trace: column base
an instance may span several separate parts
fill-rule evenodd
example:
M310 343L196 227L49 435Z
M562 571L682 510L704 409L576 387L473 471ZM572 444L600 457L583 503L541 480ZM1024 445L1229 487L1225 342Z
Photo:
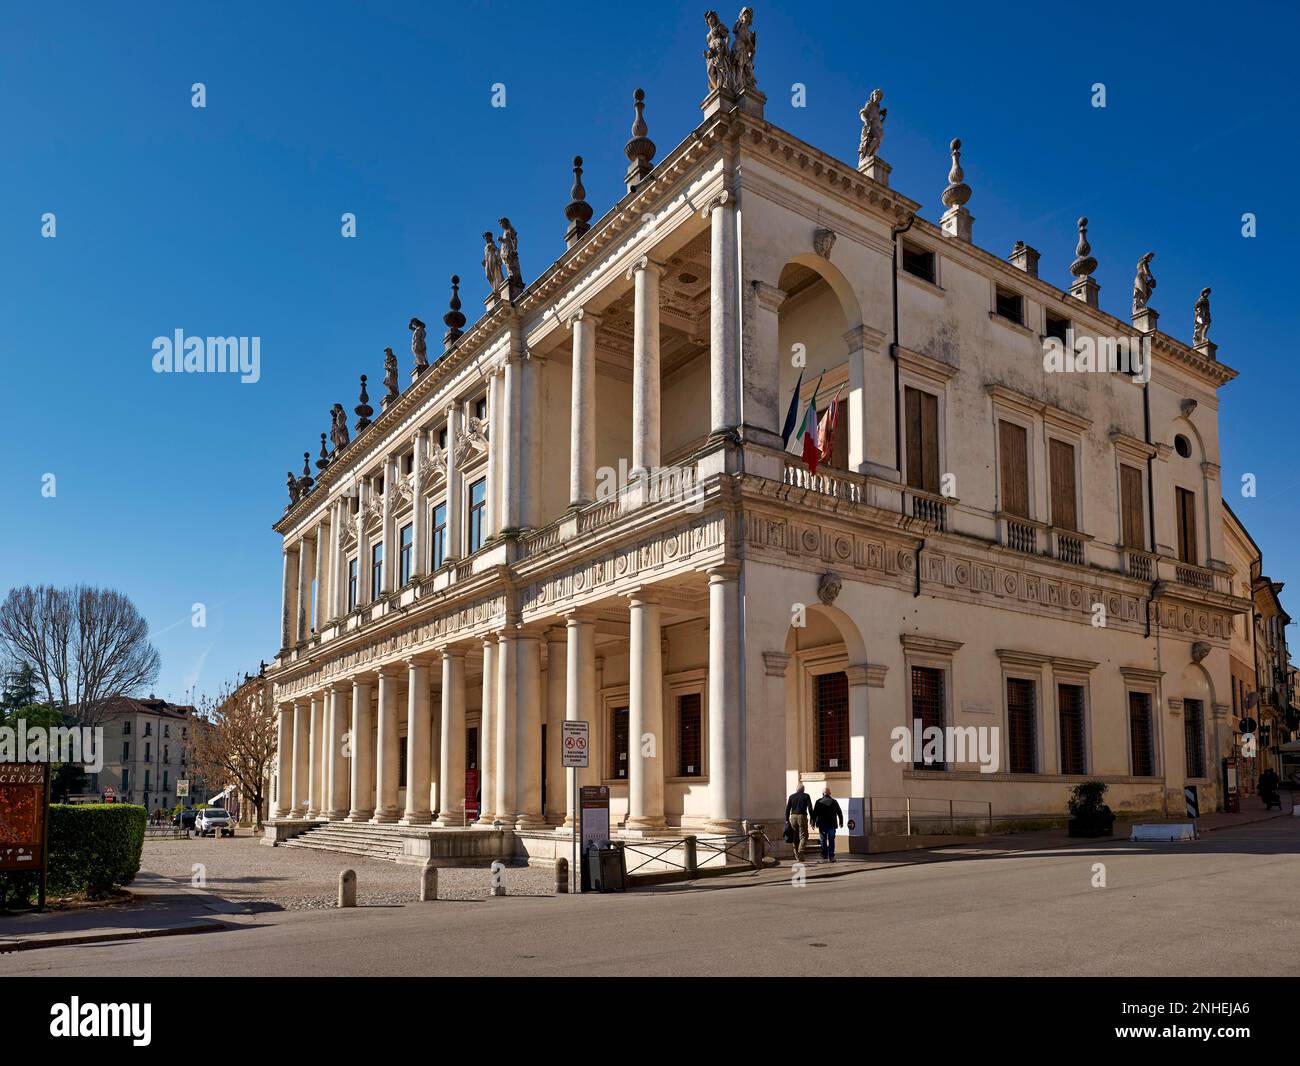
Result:
M428 811L422 812L408 812L395 823L400 826L421 826L433 824L432 813Z
M720 819L714 819L710 818L706 823L703 831L712 833L731 834L731 835L738 834L741 830L740 820Z
M519 814L513 827L518 830L543 830L548 828L548 823L542 815L538 814Z
M303 816L307 819L316 819L322 816L318 808L309 808Z
M374 812L370 810L352 810L345 816L343 820L350 823L365 823L371 821Z
M374 824L393 824L398 821L402 814L395 808L375 812L374 816L369 820Z
M278 817L286 817L290 819L299 820L307 817L307 811L303 808L292 808Z
M343 821L347 819L349 815L349 811L345 809L340 809L323 813L321 817L325 820L330 821Z
M627 819L623 827L624 831L636 833L651 830L662 830L667 828L665 817L659 816L635 816Z

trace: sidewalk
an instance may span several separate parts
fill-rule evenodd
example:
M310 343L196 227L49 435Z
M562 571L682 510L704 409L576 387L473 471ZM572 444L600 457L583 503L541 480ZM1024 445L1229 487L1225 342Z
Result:
M1113 837L1089 838L1071 838L1065 829L998 834L962 843L923 849L874 854L846 854L842 849L844 838L839 838L835 864L821 863L816 845L811 843L806 851L803 875L808 880L838 877L858 873L930 863L981 859L1057 849L1109 847L1128 842L1130 822L1117 822ZM780 864L755 871L730 873L724 876L644 887L635 891L658 892L739 888L789 882L793 875L793 860L783 859ZM1233 814L1222 813L1208 814L1197 820L1198 831L1203 834L1280 818L1291 820L1293 816L1288 798L1284 793L1282 811L1265 811L1262 806ZM1160 819L1173 823L1180 819Z
M0 916L0 954L40 948L221 931L247 922L245 909L211 894L147 872L141 872L129 888L134 899L120 904L67 911L51 911Z

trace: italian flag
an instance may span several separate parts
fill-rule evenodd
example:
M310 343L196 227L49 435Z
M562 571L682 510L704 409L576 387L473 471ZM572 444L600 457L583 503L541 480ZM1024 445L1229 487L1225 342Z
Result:
M800 454L811 474L815 474L817 465L822 460L817 412L817 395L820 389L821 377L804 413L803 418L792 438L790 451Z

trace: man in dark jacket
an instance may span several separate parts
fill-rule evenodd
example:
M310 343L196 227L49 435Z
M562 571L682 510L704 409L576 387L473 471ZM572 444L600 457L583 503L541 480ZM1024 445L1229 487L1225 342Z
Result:
M804 785L800 782L796 791L787 798L786 816L793 833L793 844L796 862L803 862L803 851L806 846L808 837L809 817L812 807L811 798L806 794Z
M836 800L832 797L831 791L828 787L823 790L822 796L813 807L811 818L818 831L822 860L828 862L835 863L835 836L837 828L843 827L844 821L842 809Z

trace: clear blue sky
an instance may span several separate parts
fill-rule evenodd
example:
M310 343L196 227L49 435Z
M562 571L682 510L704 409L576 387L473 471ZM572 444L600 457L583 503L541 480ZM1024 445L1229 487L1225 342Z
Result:
M146 614L163 658L158 694L202 693L275 653L279 638L280 550L270 525L283 511L285 471L318 445L332 403L355 405L358 374L380 378L385 345L409 360L408 318L423 317L436 350L451 272L466 278L466 312L481 309L480 233L506 214L519 230L524 273L535 278L561 251L572 154L586 156L588 196L599 214L621 194L633 89L646 88L650 130L662 158L698 122L705 89L703 3L356 4L32 4L7 9L0 41L0 358L6 398L0 584L93 582L125 590ZM1126 317L1135 260L1154 248L1161 326L1189 340L1192 304L1203 285L1213 286L1213 340L1242 377L1221 391L1223 483L1230 495L1246 470L1258 476L1258 498L1230 500L1264 550L1268 573L1300 590L1293 530L1297 515L1294 254L1296 245L1295 14L1277 4L942 5L777 3L756 3L757 71L769 119L844 160L856 160L859 108L872 86L885 87L893 184L938 218L950 137L962 137L977 243L1004 256L1018 237L1041 249L1043 276L1065 285L1078 215L1087 213L1105 309ZM261 382L152 373L152 339L179 328L193 334L260 336ZM342 213L356 213L358 238L340 237ZM1241 215L1258 214L1258 237L1241 237ZM193 603L207 604L207 628L189 625ZM43 213L56 213L57 238L41 238ZM490 107L493 82L506 84L507 107ZM206 84L207 108L191 107L192 83ZM1106 84L1107 108L1091 107L1092 83ZM806 85L807 107L790 106L794 82ZM57 496L41 496L43 474L57 475Z

